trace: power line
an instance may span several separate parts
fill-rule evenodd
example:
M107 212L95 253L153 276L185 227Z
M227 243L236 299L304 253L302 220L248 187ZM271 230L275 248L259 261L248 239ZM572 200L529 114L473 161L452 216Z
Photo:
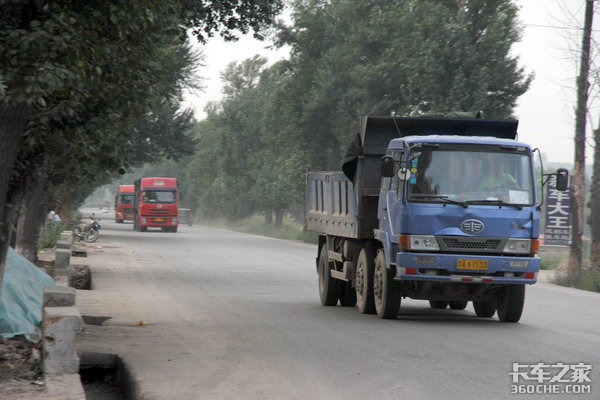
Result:
M536 24L520 24L527 27L534 27L547 28L563 30L574 30L581 31L584 29L582 28L573 27L557 26L550 25ZM594 32L599 32L600 30L591 30Z

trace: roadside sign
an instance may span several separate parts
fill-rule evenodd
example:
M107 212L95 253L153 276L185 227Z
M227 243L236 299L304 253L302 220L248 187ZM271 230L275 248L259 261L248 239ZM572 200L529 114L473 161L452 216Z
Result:
M569 177L569 185L567 191L560 191L556 189L556 175L550 177L546 201L545 216L544 245L559 245L566 246L570 245L571 237L571 223L570 219L571 193L571 177Z

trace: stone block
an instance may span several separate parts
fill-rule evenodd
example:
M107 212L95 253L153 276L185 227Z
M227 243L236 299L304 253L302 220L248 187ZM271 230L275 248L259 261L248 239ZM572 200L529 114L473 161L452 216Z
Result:
M71 243L73 242L73 232L69 230L67 231L63 231L60 236L60 241L65 241Z
M43 297L43 307L67 307L75 305L76 297L76 291L73 287L53 286L48 286L44 288Z
M61 374L78 373L79 369L79 358L75 349L75 337L82 325L82 319L80 314L76 307L44 307L43 312L42 330L43 336L43 369L46 374Z
M61 240L58 241L56 247L58 249L66 249L70 250L72 245L73 244L69 241L66 241L61 239Z
M58 271L62 271L67 272L70 263L71 251L72 250L64 249L56 249L55 258L55 271L58 275Z

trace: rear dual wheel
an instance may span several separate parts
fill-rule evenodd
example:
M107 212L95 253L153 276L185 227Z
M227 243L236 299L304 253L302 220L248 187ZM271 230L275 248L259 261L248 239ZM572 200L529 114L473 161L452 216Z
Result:
M375 253L374 249L368 248L362 248L360 252L356 263L355 290L359 312L363 314L372 314L376 312L375 308L373 290L374 265Z
M327 306L336 306L340 295L342 281L335 279L331 277L331 270L333 267L333 263L329 263L328 256L327 246L323 245L320 252L318 265L319 283L319 293L322 305Z

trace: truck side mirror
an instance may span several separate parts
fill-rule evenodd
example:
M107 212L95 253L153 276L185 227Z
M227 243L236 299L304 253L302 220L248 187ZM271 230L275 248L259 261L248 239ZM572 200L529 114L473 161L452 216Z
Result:
M383 156L380 161L380 173L382 178L385 177L393 177L394 175L394 161L393 157L389 156Z
M557 178L556 181L556 189L560 191L566 191L568 188L568 170L563 168L559 168L556 173Z

